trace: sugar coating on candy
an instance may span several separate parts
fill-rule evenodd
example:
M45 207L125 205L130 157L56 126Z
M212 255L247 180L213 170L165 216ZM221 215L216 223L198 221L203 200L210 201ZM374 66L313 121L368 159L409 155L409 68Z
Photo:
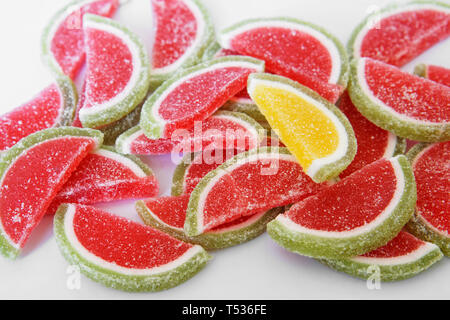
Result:
M45 42L49 42L50 50L53 57L62 69L63 73L74 79L77 75L85 60L85 51L84 34L82 28L82 21L84 14L89 13L107 17L111 17L116 11L119 5L119 0L100 0L96 1L87 1L75 2L68 6L62 13L58 13L52 22L44 38Z
M450 230L450 203L449 199L450 189L450 142L444 142L442 143L434 144L424 149L413 161L413 168L417 186L417 203L416 212L421 217L439 233L449 238Z
M382 160L371 165L331 186L325 190L295 205L288 211L285 214L291 221L308 229L320 230L330 232L338 232L349 231L363 226L370 223L376 219L390 203L396 191L397 180L395 176L394 168L388 160ZM363 198L364 202L360 203Z
M0 216L2 228L2 235L7 240L9 244L18 249L22 248L33 230L42 218L55 195L84 157L97 146L99 142L95 137L83 136L84 131L78 132L67 129L49 129L37 133L22 140L3 157L2 166L2 183L0 189ZM16 153L21 152L13 159L8 160L12 154ZM30 143L35 143L22 151L22 147ZM90 135L89 130L85 134Z
M282 206L294 203L321 190L325 185L315 183L307 176L303 172L300 166L292 155L287 154L287 149L277 149L262 148L245 153L239 154L226 162L204 177L193 191L189 205L185 229L188 234L195 233L200 234L235 219ZM197 231L191 231L194 218L196 225ZM282 150L283 153L279 154L277 150Z
M388 158L394 155L397 143L397 137L390 132L376 126L365 118L356 108L353 104L347 92L345 92L341 98L339 104L339 109L345 114L353 128L358 145L356 154L354 159L350 164L340 175L341 179L371 163L383 157L387 157Z
M149 85L149 63L146 51L140 40L130 31L118 23L108 19L88 14L84 16L84 27L87 61L87 68L83 92L82 103L79 107L78 115L83 127L103 127L121 119L133 111L146 96Z
M55 83L46 88L30 101L6 114L0 116L0 150L5 150L11 147L23 138L35 132L58 125L61 116L64 101L61 92Z
M360 34L354 34L355 42L353 45L353 54L357 57L368 57L397 66L402 66L407 63L438 42L447 38L450 34L450 11L448 7L428 4L422 4L415 7L413 5L397 8L391 11L382 12L380 17L378 14L371 19L378 19L375 21L369 20L369 23L357 31Z
M348 68L345 51L337 40L319 28L305 23L288 19L260 19L241 23L224 31L221 37L221 43L224 48L233 50L241 54L251 56L265 61L267 71L290 78L316 91L328 100L335 103L342 92L342 87L346 86Z
M202 268L211 257L199 246L194 246L178 240L158 230L94 208L80 205L62 205L55 216L55 229L56 239L63 255L70 263L79 266L82 273L94 280L112 288L128 291L157 291L170 288L179 284L190 278Z
M245 150L257 147L262 137L264 130L257 122L244 114L233 112L221 111L202 121L195 122L194 126L188 129L176 131L172 134L171 138L153 139L148 138L143 131L138 128L134 128L123 134L117 141L117 147L121 152L135 154L160 154L169 153L173 151L181 153L195 152L207 149L226 148L240 148Z
M420 121L440 123L446 123L450 122L450 88L436 83L432 81L409 74L389 65L370 59L363 59L365 82L372 95L386 106L401 115Z
M323 99L319 95L305 87L293 81L283 77L267 74L254 74L250 76L248 88L250 95L257 105L262 113L281 140L295 156L307 174L316 182L322 182L333 178L346 168L353 159L356 152L356 142L352 128L346 117L335 106Z
M90 204L127 199L132 199L152 197L158 194L158 183L151 170L138 159L134 157L126 156L116 153L112 148L102 148L97 151L91 153L84 158L79 165L76 170L54 198L48 212L53 214L61 203L67 203Z
M416 66L415 70L415 74L416 74L420 76L439 83L444 85L450 87L450 69L445 68L440 66L420 64L421 65Z

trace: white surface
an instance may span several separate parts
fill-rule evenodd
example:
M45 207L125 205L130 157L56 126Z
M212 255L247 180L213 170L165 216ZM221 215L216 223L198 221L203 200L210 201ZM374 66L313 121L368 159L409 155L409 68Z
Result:
M412 279L395 283L381 283L381 290L368 290L366 282L332 270L314 260L291 253L278 246L266 235L242 245L213 253L214 258L205 269L192 279L178 287L159 293L132 294L109 289L82 276L80 290L67 289L68 265L59 253L52 232L52 218L46 217L34 232L23 253L15 262L0 257L0 299L17 298L98 299L296 299L315 299L319 298L334 299L388 299L427 298L450 299L450 260L445 258L431 269ZM0 90L1 94L0 113L5 112L27 100L52 80L40 60L40 35L48 19L65 1L57 0L15 0L7 3L0 12L0 31L2 42L0 54ZM204 0L213 17L218 30L244 18L287 15L316 23L328 29L344 42L348 40L351 32L369 10L387 3L387 1L365 0L304 0ZM150 0L133 0L119 11L117 19L124 22L149 43L151 31ZM439 64L449 67L450 39L436 46L407 66L410 71L417 62L424 62ZM163 193L169 192L173 166L170 162L170 157L150 157L146 160L157 173ZM133 208L133 201L99 206L139 221L138 217Z

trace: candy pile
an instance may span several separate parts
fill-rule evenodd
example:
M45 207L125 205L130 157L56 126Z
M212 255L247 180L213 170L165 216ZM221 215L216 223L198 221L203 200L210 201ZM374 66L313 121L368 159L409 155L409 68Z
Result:
M118 0L75 1L58 12L42 34L42 57L56 81L27 103L0 117L0 254L15 259L45 214L54 214L54 230L60 250L69 263L79 266L84 275L109 287L129 291L157 291L176 286L198 273L212 257L204 250L217 250L249 241L266 231L278 245L357 277L370 278L372 268L378 268L381 281L392 281L412 277L450 254L450 69L421 63L412 75L399 68L450 35L450 6L433 1L392 6L366 18L353 33L347 51L335 37L321 27L291 18L271 18L242 21L216 34L210 17L199 0L151 0L155 29L151 58L141 40L124 26L111 19L121 5ZM151 169L137 156L184 154L175 171L171 196L158 197L160 187ZM133 222L89 205L123 199L138 199L135 209L145 224ZM73 83L84 64L87 68L79 98ZM406 139L419 142L406 154Z

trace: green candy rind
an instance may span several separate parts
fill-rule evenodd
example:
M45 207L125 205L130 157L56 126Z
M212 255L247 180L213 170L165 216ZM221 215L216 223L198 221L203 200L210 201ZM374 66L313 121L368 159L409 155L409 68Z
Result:
M407 145L406 139L396 136L396 143L394 151L393 156L401 155L405 154L406 149Z
M378 266L380 271L380 281L389 282L402 280L410 278L424 271L443 258L443 255L437 246L435 249L413 262L403 264L385 265L379 265L377 264L373 265L356 261L351 258L336 260L329 260L321 259L320 262L332 268L358 278L367 279L371 278L374 274L368 272L369 268L373 266Z
M351 77L349 85L349 93L352 101L356 107L365 117L376 125L384 129L392 132L398 136L417 141L430 142L446 141L450 139L450 124L446 123L439 124L435 123L425 124L420 124L410 121L401 119L395 114L385 110L368 96L364 92L359 82L358 75L358 66L359 60L357 59L351 63Z
M450 257L450 238L438 233L437 231L430 227L428 223L420 216L418 215L416 211L409 222L406 226L407 230L414 235L422 240L431 242L439 246L441 250L445 256ZM419 143L412 147L408 152L406 156L412 165L416 157L425 149L432 144L423 143Z
M215 177L225 171L236 163L250 156L257 154L273 154L275 157L281 154L291 155L287 148L269 147L255 149L239 154L225 162L202 178L191 194L189 201L184 228L185 233L189 236L192 237L200 235L201 233L197 225L197 215L201 213L198 208L201 195Z
M268 224L267 229L269 236L273 239L281 246L288 250L299 254L316 258L335 259L339 259L361 255L384 245L396 236L410 219L414 210L416 199L416 187L413 173L410 165L405 156L398 156L397 158L403 172L405 179L405 189L398 204L386 220L368 232L353 237L339 238L336 237L330 238L296 232L287 227L277 219Z
M222 108L221 106L221 110L225 110L234 112L238 112L246 114L258 122L267 122L265 117L264 116L260 111L257 105L253 103L251 104L242 103L234 101L228 100Z
M20 156L29 149L42 142L48 140L68 136L91 137L98 141L98 146L102 145L103 137L101 132L91 129L84 129L72 127L59 127L57 128L52 128L39 131L28 136L19 141L18 143L3 153L0 162L0 180L2 180L5 173L8 169L17 159ZM11 259L15 259L21 250L11 245L5 236L2 228L0 228L0 254Z
M422 63L415 66L414 70L414 74L420 77L424 78L428 78L427 71L427 65Z
M202 57L202 62L206 62L215 58L215 55L222 49L219 43L215 41L213 42L211 42L209 46L206 49Z
M104 144L114 146L119 136L125 132L138 125L139 123L142 106L137 106L133 111L123 118L105 127L98 129L104 133Z
M333 35L325 29L317 25L307 22L293 18L287 17L277 17L275 18L262 18L250 19L242 21L231 26L223 30L220 34L221 35L227 34L228 32L232 32L248 24L256 22L264 22L279 21L293 23L306 26L311 28L321 33L326 37L332 41L336 47L339 53L341 62L341 70L339 78L337 84L341 85L344 88L346 88L348 83L349 77L349 66L347 52L343 44L339 40L338 38Z
M130 292L139 292L160 291L174 287L188 280L201 270L211 258L210 254L203 250L181 265L172 270L149 276L136 275L138 276L128 275L109 270L93 263L81 256L71 244L64 230L64 219L69 205L63 204L58 209L54 218L54 231L57 243L63 256L70 264L79 266L82 273L89 278L106 286L112 288Z
M255 66L262 67L264 66L264 62L253 58L241 56L231 56L229 57L224 57L205 62L190 68L182 70L166 81L154 91L154 92L144 103L141 115L140 126L149 139L156 139L163 138L164 128L164 123L162 123L153 117L153 109L160 106L155 106L155 104L160 97L169 89L172 84L198 71L206 70L216 64L233 61L239 62L245 62L254 64Z
M273 220L276 216L282 212L282 208L277 208L267 211L263 216L253 223L245 227L235 230L218 233L209 232L196 236L191 237L187 235L184 232L166 225L155 219L143 200L136 203L136 210L146 225L149 225L166 233L182 241L200 245L207 250L214 250L228 248L251 240L259 236L265 232L267 223Z
M141 130L140 126L137 125L127 130L118 136L115 142L115 147L118 152L125 154L127 154L128 151L125 150L125 143L128 138L135 133L140 130Z
M347 45L348 54L351 59L356 59L361 57L357 56L359 57L354 56L355 48L355 41L359 34L370 21L374 17L376 17L387 12L395 10L399 8L403 7L407 8L407 6L417 4L430 4L440 6L444 8L450 8L450 5L442 2L436 1L412 1L405 4L393 4L389 5L384 8L369 15L357 26L353 32Z
M336 162L327 164L318 170L312 178L316 182L318 183L330 180L338 176L342 171L346 169L353 160L356 154L357 148L357 143L353 129L347 117L335 106L314 91L302 85L297 82L284 77L274 75L266 73L254 73L249 76L249 83L248 88L252 80L265 80L284 84L302 92L315 100L319 102L331 112L334 114L344 127L348 138L348 147L345 155ZM272 129L278 134L277 130L274 128ZM265 113L261 110L260 110L263 114Z
M131 112L143 101L147 94L150 82L150 68L149 59L145 47L139 38L127 28L120 24L110 19L90 14L84 14L84 21L92 21L94 22L108 25L119 30L128 36L129 40L135 44L139 51L139 58L141 62L141 69L139 73L138 79L129 93L123 100L114 105L110 106L105 110L91 114L82 116L80 119L84 127L97 128L110 124L123 118Z
M78 100L78 95L77 90L73 82L70 78L62 74L57 76L56 81L60 91L63 98L63 104L62 108L60 112L60 117L57 126L69 126L72 124L75 117Z
M153 90L157 89L163 82L171 78L182 69L188 68L197 64L202 61L202 57L207 49L215 40L215 30L214 25L210 16L207 10L203 4L198 0L191 0L198 8L202 15L205 22L205 33L203 36L202 40L198 46L193 52L183 63L178 70L171 72L163 74L152 74L150 78L150 89Z

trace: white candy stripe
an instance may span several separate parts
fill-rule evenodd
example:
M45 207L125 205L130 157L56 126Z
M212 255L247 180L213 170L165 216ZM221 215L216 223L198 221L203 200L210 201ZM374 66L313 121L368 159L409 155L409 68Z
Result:
M415 3L417 4L409 4L405 6L401 6L393 10L389 10L380 14L376 14L369 19L364 26L359 32L356 38L352 48L353 52L353 56L357 58L361 56L361 48L362 42L369 31L381 21L386 18L390 16L394 15L398 13L418 10L429 9L444 12L450 13L450 9L441 6L437 6L432 4L426 3L421 4Z
M117 150L120 152L126 154L132 154L132 152L131 147L134 141L142 135L144 135L144 134L143 130L139 129L134 133L130 135L125 139L122 140L121 146L121 150Z
M88 251L79 241L74 232L73 220L76 212L76 207L73 205L69 205L64 219L64 230L67 238L70 244L78 254L91 263L108 270L126 275L135 276L148 276L155 275L175 269L185 263L197 254L203 250L200 246L194 246L177 259L164 265L148 269L144 269L128 268L120 266L114 263L108 262Z
M204 209L206 200L212 189L223 176L229 174L237 168L242 165L267 159L276 159L279 161L288 161L292 162L297 163L297 162L294 156L288 154L268 153L257 153L250 156L241 158L239 161L237 161L232 165L224 169L219 168L215 170L220 170L220 174L218 174L211 179L203 190L199 197L197 207L196 218L197 216L197 229L199 234L203 233L203 232L207 226L204 225Z
M93 153L104 157L109 158L117 162L122 164L128 168L139 178L143 178L147 177L147 174L134 162L130 159L124 156L114 152L104 149L99 149Z
M387 146L385 150L385 152L383 156L385 158L390 158L394 156L395 151L397 144L399 138L397 136L390 132L388 132L388 139Z
M299 31L310 35L319 40L324 47L326 47L330 55L332 62L332 70L328 80L329 83L337 83L339 80L341 72L341 67L342 63L339 51L334 42L325 35L310 26L283 20L276 20L266 21L256 21L248 23L233 30L220 34L219 41L222 47L228 49L233 49L231 46L231 40L238 35L253 29L268 27L275 27L298 30Z
M175 71L181 67L182 65L193 53L201 44L201 42L206 32L206 22L202 12L195 2L190 0L183 0L184 2L189 8L193 14L197 23L197 33L195 38L193 42L190 47L186 50L182 56L178 58L175 62L170 65L160 68L152 68L152 74L157 75L166 74ZM153 17L155 22L156 17Z
M431 243L426 243L422 245L417 249L405 255L396 257L384 258L374 257L370 257L358 256L349 259L355 262L373 265L379 265L383 266L398 265L406 264L415 262L422 258L429 253L434 250L438 248L437 246Z
M390 114L394 117L406 122L408 122L419 125L427 125L440 124L434 122L414 119L416 118L409 117L394 110L383 102L377 97L373 93L370 89L365 76L365 65L369 58L361 58L358 62L357 69L357 73L358 81L362 90L364 95L365 95L375 104L379 106L381 110Z
M243 68L252 69L256 72L261 72L264 70L264 66L256 64L251 62L245 61L226 61L217 63L210 66L191 73L179 79L173 83L167 88L164 91L153 104L152 111L152 116L158 123L165 124L166 122L159 114L159 107L166 98L172 92L181 84L189 80L202 74L210 72L215 70L233 67L238 67Z
M224 114L218 114L211 117L225 119L229 121L233 122L237 124L243 128L255 138L251 141L255 144L251 146L250 145L250 149L258 145L258 130L253 126L246 121L237 117Z
M84 25L84 30L89 29L94 29L103 31L111 34L115 36L125 43L127 47L130 51L132 56L132 63L133 69L132 74L127 84L123 90L111 99L89 107L82 108L79 112L79 117L82 119L87 116L101 112L119 103L128 96L136 85L143 68L140 55L140 49L132 39L122 30L106 23L101 23L88 19L88 14L83 21ZM89 54L88 49L87 47L87 54Z
M396 178L396 188L393 196L391 200L384 210L372 222L348 231L336 232L317 230L304 227L296 223L284 214L277 217L277 220L287 228L294 232L326 238L348 238L358 236L366 233L376 228L389 218L392 212L399 203L403 195L405 187L405 179L402 168L398 161L397 157L389 160L394 170Z
M346 130L344 126L334 113L327 108L320 102L312 98L308 95L297 89L291 86L278 82L268 80L256 79L253 78L248 89L252 96L257 86L262 85L273 87L289 92L300 97L309 103L313 105L328 118L332 121L339 136L339 143L334 153L325 157L313 160L310 166L306 170L308 176L312 177L324 166L336 162L345 156L348 150L349 141Z

